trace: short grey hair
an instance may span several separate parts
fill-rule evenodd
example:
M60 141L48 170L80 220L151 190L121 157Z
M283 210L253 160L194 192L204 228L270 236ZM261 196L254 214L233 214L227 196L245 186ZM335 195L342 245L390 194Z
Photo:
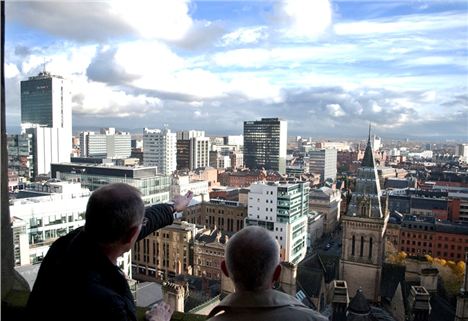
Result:
M139 190L130 185L122 183L112 183L99 188L92 193L87 204L86 212L85 231L95 240L100 243L111 244L119 241L125 239L132 228L141 223L144 217L145 207Z
M279 248L277 242L265 228L254 226L249 226L236 233L229 241L226 248L225 258L228 271L235 284L245 290L254 291L262 289L268 286L272 279L276 267L279 263Z

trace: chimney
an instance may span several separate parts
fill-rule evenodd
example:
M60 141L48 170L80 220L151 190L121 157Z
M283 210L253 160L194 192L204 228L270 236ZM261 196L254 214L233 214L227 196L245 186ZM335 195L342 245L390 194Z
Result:
M420 285L424 287L428 292L433 293L437 292L438 278L438 274L439 272L437 268L423 268L422 270L421 268L420 281Z
M430 314L431 310L430 299L430 295L428 291L422 286L411 286L410 292L408 300L410 313L410 321L428 321Z
M297 269L297 265L289 262L281 262L281 269L280 282L281 286L285 293L294 296L296 295L296 287Z
M342 280L334 280L333 283L332 306L332 316L331 321L346 321L346 313L349 302L349 298L347 285L346 281Z
M166 303L170 305L174 312L175 311L184 312L184 303L185 291L184 286L169 282L163 282L162 287L163 299Z

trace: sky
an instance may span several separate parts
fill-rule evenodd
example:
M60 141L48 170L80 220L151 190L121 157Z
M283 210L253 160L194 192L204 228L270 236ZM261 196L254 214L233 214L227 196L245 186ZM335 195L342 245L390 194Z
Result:
M139 132L144 128L197 129L215 135L243 133L243 121L273 116L288 120L288 134L309 137L353 137L366 136L369 122L373 124L375 132L384 137L407 137L460 138L468 141L468 2L444 0L333 1L329 0L239 1L139 1L130 1L71 2L11 1L6 2L6 29L5 60L7 124L10 128L20 125L20 81L38 74L44 67L51 73L64 76L72 82L73 104L73 124L75 129L108 127Z

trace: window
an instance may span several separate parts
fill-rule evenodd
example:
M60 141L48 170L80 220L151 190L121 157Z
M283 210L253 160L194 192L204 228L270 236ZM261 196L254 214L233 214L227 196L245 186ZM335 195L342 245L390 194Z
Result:
M351 255L353 255L354 257L355 253L355 237L353 234L352 239L352 251Z
M364 238L365 237L361 236L360 252L360 257L364 256L363 255L364 247Z

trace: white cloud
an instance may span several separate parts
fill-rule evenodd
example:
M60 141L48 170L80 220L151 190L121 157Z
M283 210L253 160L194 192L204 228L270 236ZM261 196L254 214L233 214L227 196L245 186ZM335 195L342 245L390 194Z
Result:
M329 0L287 0L279 4L278 12L280 23L285 24L285 28L281 29L284 35L288 37L295 37L312 39L322 34L330 25L332 21L332 8Z
M120 1L110 1L110 11L121 17L131 26L138 31L139 35L145 38L154 38L173 41L182 39L192 26L193 22L189 14L189 5L190 1L186 0L156 1L149 0L139 1L129 1L124 0Z
M221 40L223 46L241 45L250 44L254 44L258 42L267 38L267 26L256 26L254 27L246 27L240 28L234 31L223 36Z
M346 114L339 104L330 104L326 105L326 109L327 109L329 114L334 117L338 117L345 116Z
M11 63L6 63L4 67L5 77L6 78L13 78L19 75L19 71L16 65Z
M455 28L466 28L466 14L453 13L436 15L432 14L418 14L387 18L364 21L335 23L333 28L336 34L341 36L348 35L361 35L398 33L399 34L406 34L421 31L441 30Z

